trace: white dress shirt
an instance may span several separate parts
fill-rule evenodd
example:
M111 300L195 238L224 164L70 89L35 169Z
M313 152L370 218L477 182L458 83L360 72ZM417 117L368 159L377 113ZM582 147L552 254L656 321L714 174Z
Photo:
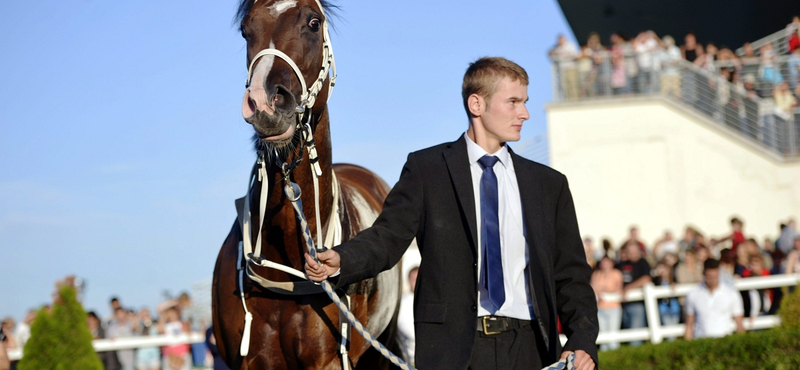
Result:
M499 151L490 154L498 157L499 161L494 165L493 169L498 181L498 197L499 207L498 212L504 287L506 300L502 306L494 315L499 316L504 316L527 320L531 319L530 305L526 285L525 269L528 264L529 258L524 233L521 201L519 188L512 160L507 146L503 145ZM465 133L472 180L478 231L478 272L480 277L482 252L481 235L480 182L483 170L477 160L488 153L468 137ZM479 280L478 299L480 303L478 309L478 316L490 315L494 307L488 298L488 293Z
M742 300L740 293L732 288L724 284L719 284L715 290L711 293L705 283L702 283L686 295L686 314L695 316L694 334L695 338L715 337L722 337L731 334L735 331L736 326L733 316L743 316L744 312Z

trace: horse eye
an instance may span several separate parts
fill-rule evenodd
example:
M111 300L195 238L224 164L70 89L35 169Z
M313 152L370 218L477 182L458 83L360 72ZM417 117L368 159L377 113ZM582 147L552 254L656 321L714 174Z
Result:
M311 30L311 31L315 32L319 31L321 24L321 22L319 18L313 18L309 21L308 26Z

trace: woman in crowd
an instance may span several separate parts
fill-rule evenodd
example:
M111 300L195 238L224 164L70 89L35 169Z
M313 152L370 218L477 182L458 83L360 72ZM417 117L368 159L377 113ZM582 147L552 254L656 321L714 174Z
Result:
M598 300L598 317L600 332L618 332L621 326L622 310L620 300L621 302L623 287L623 277L622 272L614 268L614 263L607 255L602 257L598 263L598 267L593 273L591 280L591 284L594 290ZM619 348L619 342L600 344L600 351L613 350Z
M163 363L162 368L165 370L189 370L192 366L190 347L188 344L179 344L175 345L170 345L162 347ZM159 333L164 335L177 336L189 333L188 326L180 320L180 314L178 308L174 306L169 308L160 315L158 323Z
M659 312L661 320L661 325L667 326L672 325L676 325L680 322L681 307L676 297L661 298L658 303ZM657 264L654 270L654 275L653 283L657 286L673 286L675 283L672 270L666 263L662 261ZM674 338L669 339L674 340Z
M161 370L161 356L157 347L143 347L136 350L136 370ZM149 336L158 334L157 324L154 322L149 309L147 308L142 308L138 314L136 326L134 333L137 336Z

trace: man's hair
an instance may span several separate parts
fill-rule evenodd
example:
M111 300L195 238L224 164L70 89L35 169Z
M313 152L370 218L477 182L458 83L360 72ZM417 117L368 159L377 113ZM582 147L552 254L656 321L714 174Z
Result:
M462 86L462 96L465 109L468 117L471 117L468 105L468 99L472 94L476 94L489 101L496 90L497 85L501 79L507 77L514 81L518 81L523 85L527 86L529 82L528 76L525 70L517 64L507 59L500 57L483 57L470 64L464 76Z
M719 267L719 261L715 259L711 258L708 258L704 263L704 271L706 271L712 269L718 269Z

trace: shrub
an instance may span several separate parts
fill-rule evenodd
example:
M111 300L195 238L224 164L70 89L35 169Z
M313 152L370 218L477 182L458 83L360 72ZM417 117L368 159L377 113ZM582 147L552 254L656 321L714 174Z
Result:
M694 370L709 369L732 369L749 370L774 369L793 370L800 369L800 330L793 330L780 327L764 331L733 335L722 338L710 338L687 341L682 340L655 345L649 344L637 347L623 347L619 350L599 353L600 369L607 370L622 369L626 370L637 369L669 370L680 369Z
M795 289L792 293L784 296L781 302L781 305L778 314L781 318L782 326L789 329L800 329L800 289Z
M63 285L58 290L58 296L53 306L52 313L43 308L37 315L31 326L31 336L24 348L24 355L18 365L18 370L103 370L103 366L92 346L92 337L86 324L86 314L77 298L75 289L70 285Z

